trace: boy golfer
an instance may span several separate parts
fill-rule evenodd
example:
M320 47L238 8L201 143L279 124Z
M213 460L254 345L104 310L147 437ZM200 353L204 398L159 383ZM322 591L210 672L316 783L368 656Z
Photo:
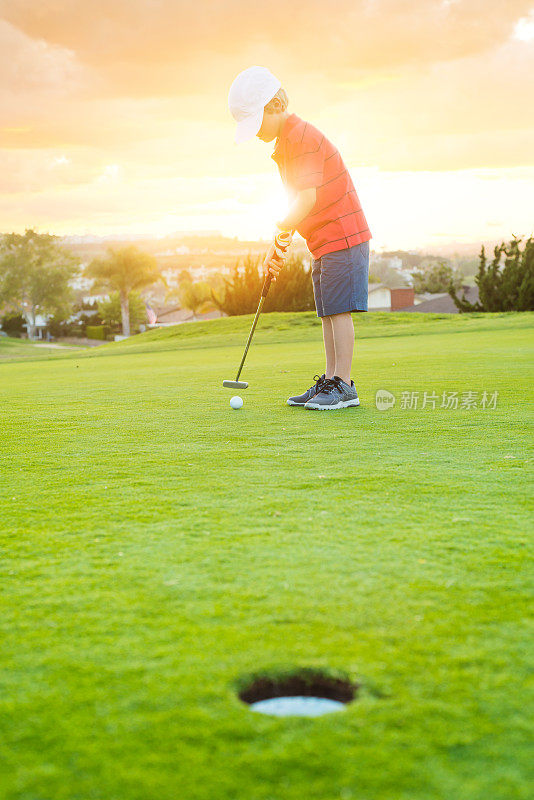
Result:
M266 142L276 141L272 158L277 163L281 178L292 202L288 215L276 227L294 234L295 229L304 238L313 257L312 278L317 315L321 318L326 359L325 373L314 376L315 383L302 394L288 399L288 404L310 409L333 410L359 405L358 394L350 375L353 354L354 330L351 311L367 311L370 232L351 178L336 147L314 126L287 111L288 98L278 79L265 67L252 66L239 74L232 83L228 99L230 111L238 124L235 141L239 143L255 136ZM278 248L265 266L275 281L283 264L286 253Z

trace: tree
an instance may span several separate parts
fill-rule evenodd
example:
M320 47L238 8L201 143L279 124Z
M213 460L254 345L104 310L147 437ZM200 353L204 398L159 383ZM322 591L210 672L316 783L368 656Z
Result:
M407 285L405 277L396 269L391 266L380 257L376 257L371 261L372 277L370 273L368 280L373 283L381 283L390 288L397 288L404 287Z
M208 284L202 281L194 282L183 281L178 288L167 297L175 297L179 300L181 307L191 310L193 314L194 319L197 313L204 313L213 309L214 305L211 297L210 288Z
M75 256L57 243L58 237L47 234L40 234L32 229L26 229L24 235L12 233L4 235L0 241L0 304L12 311L18 311L23 315L27 326L28 338L34 338L37 314L47 315L52 313L62 316L69 315L73 300L73 292L68 282L76 273L79 263Z
M109 299L98 302L98 316L104 325L115 326L120 326L122 318L122 307L119 292L115 292L110 295ZM131 292L128 297L128 315L130 326L133 330L137 330L140 324L146 320L146 306L144 300L138 292ZM90 319L90 325L98 324L99 320Z
M193 281L191 274L188 269L182 269L179 274L178 277L178 283L187 282L192 283Z
M315 308L313 285L310 268L305 267L302 257L294 254L290 254L275 283L271 284L271 288L265 302L264 307L266 311L309 311Z
M250 254L244 259L242 269L237 261L235 265L230 278L225 278L225 287L224 291L211 290L212 299L216 306L230 316L247 314L255 312L257 306L262 285L262 279L260 275L260 265L262 259L253 260Z
M481 249L478 275L474 278L479 290L479 300L474 305L465 299L465 295L460 299L453 286L449 288L449 293L460 312L476 312L521 311L534 310L534 237L529 237L522 251L519 246L522 240L514 236L507 246L504 242L494 248L494 257L491 263L487 264L484 245ZM505 256L504 265L500 264L503 252Z
M245 259L242 267L236 262L231 277L224 279L225 285L223 290L212 288L211 294L214 304L222 311L230 315L250 314L256 311L263 282L261 268L264 258L258 258L255 262L249 254ZM302 311L311 310L315 307L312 280L309 268L305 267L302 257L291 254L287 259L276 281L272 285L263 307L265 311Z
M108 257L94 259L88 266L84 272L85 276L94 280L93 290L99 291L118 292L120 303L123 335L130 336L129 302L128 298L132 291L140 290L160 280L165 284L165 280L161 273L153 256L142 251L134 245L118 248L108 247Z
M224 290L225 286L225 280L224 275L220 272L214 272L209 275L207 281L210 288L215 290L220 291Z
M443 260L433 262L422 269L417 270L412 273L414 280L414 289L416 293L421 293L425 292L434 293L447 292L451 284L456 291L460 288L462 281L462 276Z

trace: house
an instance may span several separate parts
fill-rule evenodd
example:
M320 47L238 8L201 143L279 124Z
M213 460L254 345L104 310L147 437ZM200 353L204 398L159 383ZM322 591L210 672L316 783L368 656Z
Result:
M439 294L434 294L431 299L425 300L415 305L397 309L400 311L430 313L460 313L453 300L448 293L441 293ZM479 299L478 287L465 285L461 287L462 291L458 294L461 298L465 297L468 302L475 304Z
M35 339L44 340L42 339L49 340L51 337L48 328L48 321L51 315L35 314L34 337ZM22 327L26 329L26 334L27 336L28 327L27 323L23 323Z
M413 287L390 288L380 283L370 283L368 287L368 307L369 311L396 311L408 305L413 305L414 301L414 291Z
M368 287L368 307L369 311L390 311L391 302L390 289L383 284L379 283L370 283Z
M391 299L390 311L397 311L405 308L414 306L415 295L413 287L399 287L390 289Z

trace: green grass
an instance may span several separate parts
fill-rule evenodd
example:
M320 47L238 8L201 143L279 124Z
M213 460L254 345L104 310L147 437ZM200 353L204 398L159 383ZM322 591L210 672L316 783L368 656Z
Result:
M3 361L11 361L29 358L29 359L42 358L54 353L59 352L55 347L47 347L46 341L41 342L29 341L25 339L20 339L12 337L6 337L0 336L0 363ZM69 343L68 348L80 347L80 345L73 345Z
M532 314L441 315L391 314L354 315L357 333L353 375L363 404L357 409L328 414L287 407L285 397L307 387L324 365L319 322L313 314L271 314L262 318L242 376L250 383L242 410L232 411L221 380L234 377L252 318L233 318L163 329L94 349L22 359L15 353L0 365L2 481L0 487L2 593L0 604L0 796L5 800L469 800L530 799L529 635L527 609L532 590L528 543L531 449ZM275 674L293 668L322 668L347 674L363 687L345 712L316 719L276 719L253 713L235 696L245 677L263 670ZM497 409L429 409L377 411L373 398L380 387L393 391L499 391Z

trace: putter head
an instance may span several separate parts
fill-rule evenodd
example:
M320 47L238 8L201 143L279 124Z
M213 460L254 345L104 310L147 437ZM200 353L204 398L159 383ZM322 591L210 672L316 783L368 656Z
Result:
M245 389L248 387L248 383L246 382L237 381L223 380L223 387L230 388L241 389Z

